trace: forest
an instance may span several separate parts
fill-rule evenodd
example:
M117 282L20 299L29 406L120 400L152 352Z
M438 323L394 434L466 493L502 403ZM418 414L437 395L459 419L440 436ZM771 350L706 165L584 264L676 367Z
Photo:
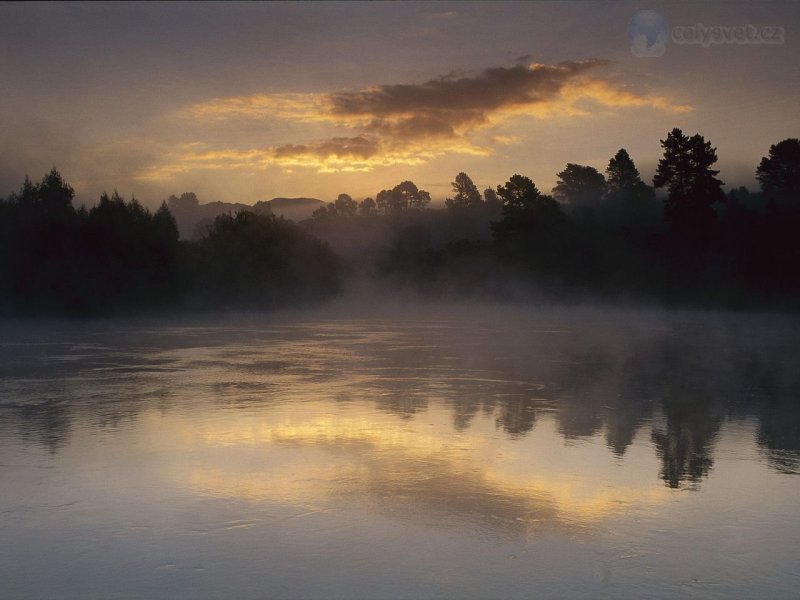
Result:
M243 210L218 216L198 239L180 239L176 220L165 203L153 213L135 199L125 200L117 192L102 195L94 207L74 207L74 190L54 167L37 184L26 178L19 191L0 201L0 311L8 315L89 315L173 310L266 309L282 306L303 306L327 300L363 282L382 290L404 289L425 298L565 302L596 300L607 302L631 301L677 306L796 311L800 306L800 142L790 137L771 146L754 170L761 190L734 189L725 194L716 164L716 149L703 136L672 129L661 142L663 153L651 183L645 182L625 148L610 158L604 174L590 166L568 163L560 173L551 194L542 193L528 176L514 174L503 184L480 191L466 173L456 174L444 209L429 208L430 195L408 180L359 202L344 192L308 219L297 223L274 215Z

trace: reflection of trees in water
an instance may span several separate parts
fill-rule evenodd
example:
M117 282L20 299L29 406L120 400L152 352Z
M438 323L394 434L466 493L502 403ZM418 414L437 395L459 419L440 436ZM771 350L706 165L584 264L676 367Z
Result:
M677 488L687 481L695 483L708 475L713 464L711 454L717 433L722 422L721 418L709 418L705 407L697 407L690 404L676 403L668 408L665 428L655 428L652 433L652 440L662 464L660 476L669 487Z
M593 344L579 349L568 348L558 363L559 367L553 377L553 387L556 393L558 430L566 439L570 439L593 436L603 427L605 414L609 405L616 396L618 373L617 357L607 349Z
M784 473L800 474L800 408L797 395L789 397L771 398L762 404L759 416L759 424L757 436L757 442L765 451L769 462L777 470Z
M737 342L748 350L742 354L736 373L731 374L736 378L742 397L739 412L749 417L756 416L758 423L756 440L771 466L781 473L800 473L800 369L800 348L791 328L788 328L779 335L774 334L758 343L744 333Z
M377 372L373 397L376 406L380 409L407 419L420 412L427 410L430 397L436 392L433 386L437 379L429 358L433 350L426 345L418 346L401 341L397 346L385 348L381 355L381 360L367 366L368 371Z
M537 400L528 396L524 396L513 398L503 398L497 401L496 420L496 425L504 430L508 434L512 437L519 437L528 433L534 426L536 420Z
M757 355L750 357L742 370L742 381L747 383L747 394L756 401L751 403L755 408L758 419L757 442L764 453L770 465L780 472L793 474L800 473L800 374L797 370L800 360L800 352L790 347L782 347L778 353L779 359Z
M800 472L800 352L790 330L755 339L747 328L665 328L641 337L574 330L568 332L511 330L488 333L476 325L440 329L426 337L411 324L406 332L399 326L379 342L360 343L359 337L335 339L330 346L346 354L331 360L328 345L310 341L294 330L295 337L276 329L275 338L300 353L265 359L257 348L225 358L226 344L215 338L170 342L157 333L157 342L182 348L215 340L200 365L175 352L166 367L164 355L139 350L155 341L140 332L131 344L121 337L112 347L99 345L90 360L56 364L55 379L68 383L40 395L29 385L24 396L33 402L6 403L0 415L0 426L57 453L68 441L74 419L84 419L96 427L115 428L157 400L166 407L171 394L209 393L223 404L250 406L280 402L284 383L289 382L294 398L311 383L317 391L325 389L331 400L347 399L371 402L377 408L408 420L441 403L450 408L454 430L466 431L480 413L494 420L496 428L514 439L530 434L543 411L554 416L559 433L566 439L605 435L606 445L616 456L623 456L641 428L653 422L650 438L661 464L660 476L670 488L698 482L712 470L714 445L727 414L757 419L757 442L773 468L788 473ZM3 374L35 382L43 374L29 369L42 357L22 355ZM185 382L195 370L205 374L201 379ZM87 375L96 367L109 376ZM222 373L227 379L214 378L212 371Z
M536 420L536 412L540 402L536 397L539 392L539 386L534 386L527 382L511 381L497 378L503 374L486 370L470 371L469 376L454 377L448 380L443 396L453 415L453 426L456 431L466 431L476 416L481 413L488 417L494 416L496 426L513 437L524 435L532 429Z
M0 423L10 430L16 429L23 440L39 444L53 454L68 445L75 421L101 429L117 429L125 423L134 423L142 410L156 408L163 413L168 409L170 391L166 388L150 391L146 393L136 392L136 382L129 382L125 385L110 387L101 395L91 395L86 392L85 383L76 386L67 382L59 391L59 398L42 401L22 401L0 407ZM50 390L50 397L55 394Z
M466 430L469 426L474 418L478 413L481 407L485 405L485 399L480 396L476 398L468 395L463 402L451 402L451 408L453 415L453 426L455 430L460 432ZM487 406L487 412L492 412Z
M660 407L663 421L652 429L651 439L661 463L660 476L669 487L677 488L688 482L697 483L710 472L713 465L712 453L725 413L722 403L736 394L728 383L731 365L719 354L721 344L716 339L713 344L701 343L689 337L667 337L641 352L642 377L648 381L648 388Z
M450 383L453 390L451 403L455 426L464 430L480 410L495 415L496 426L514 437L524 436L534 428L537 414L544 410L554 414L561 434L568 439L594 436L605 427L608 446L618 455L622 455L630 444L638 428L652 413L651 402L635 380L635 374L623 355L593 343L590 348L575 349L572 344L559 347L554 345L545 351L541 349L531 352L527 360L518 358L510 363L494 361L491 368L473 372L476 379L482 376L484 383L470 381Z
M649 396L626 395L622 393L610 401L605 414L605 421L606 443L609 449L618 457L622 457L627 449L632 443L637 431L645 421L652 417L652 404Z
M736 330L708 331L683 327L671 328L653 336L623 345L589 336L579 345L571 338L562 343L553 343L545 350L529 339L527 356L520 347L507 352L515 360L481 362L479 375L496 382L487 386L453 383L452 407L455 426L464 430L480 410L494 413L497 426L513 437L525 436L535 425L537 413L546 408L555 415L559 433L566 438L592 437L604 430L608 449L622 457L638 431L645 423L654 423L650 438L661 463L660 476L670 488L699 482L711 471L715 444L726 414L757 414L759 418L759 444L768 450L771 464L784 472L796 470L800 435L800 407L796 401L800 387L787 380L782 364L800 364L797 360L786 360L790 348L771 345L764 339L756 341ZM538 390L525 389L520 380L537 383ZM782 390L781 402L764 390ZM754 372L753 365L760 361L771 367Z
M618 456L622 456L642 426L654 420L654 407L658 406L662 421L652 430L651 439L661 462L661 477L670 488L697 482L708 474L713 464L712 452L725 413L723 402L737 396L729 382L732 366L728 360L709 355L708 345L686 336L666 335L619 347L593 338L576 347L574 338L566 338L559 344L551 343L547 349L536 347L536 340L527 340L522 348L504 349L509 360L480 361L487 351L479 351L477 342L464 342L459 346L464 355L452 362L458 365L446 378L434 352L417 352L410 366L414 370L428 364L427 371L418 378L391 378L383 395L376 399L377 406L406 418L427 407L428 398L443 397L452 410L454 428L465 431L479 412L494 415L496 426L512 437L526 436L533 428L539 411L547 410L554 415L559 433L566 439L592 437L605 430L607 447ZM489 343L489 352L501 352ZM709 340L712 347L721 340Z
M116 429L126 422L135 421L142 409L155 407L166 411L173 372L163 371L163 362L156 354L161 350L142 344L149 339L147 333L106 330L84 330L81 324L68 323L45 331L12 329L0 351L0 361L3 365L0 380L0 424L9 431L17 431L22 439L38 444L54 454L69 443L74 424L79 423L102 429ZM38 338L36 343L29 343L30 338Z
M18 424L19 433L23 440L34 442L46 448L53 455L68 443L72 426L72 418L67 402L63 401L49 401L40 404L15 406L6 409L2 412L9 412Z
M394 414L404 419L409 419L418 413L427 410L429 399L427 395L423 393L418 382L413 380L394 379L391 386L374 398L376 406L380 409Z

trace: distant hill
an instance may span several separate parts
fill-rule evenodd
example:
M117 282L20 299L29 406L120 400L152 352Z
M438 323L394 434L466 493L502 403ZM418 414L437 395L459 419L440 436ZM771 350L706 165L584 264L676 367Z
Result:
M245 210L261 214L274 214L290 220L299 221L309 218L318 207L325 205L323 201L311 198L275 198L271 200L257 202L253 205L238 203L212 202L201 205L195 193L190 192L182 194L179 198L171 194L167 201L167 205L176 220L181 239L197 239L202 237L208 227L218 215L226 213L234 213Z
M298 198L286 198L280 197L264 202L258 202L257 204L267 204L271 209L272 213L297 222L310 218L315 210L320 207L327 204L319 199L302 197Z

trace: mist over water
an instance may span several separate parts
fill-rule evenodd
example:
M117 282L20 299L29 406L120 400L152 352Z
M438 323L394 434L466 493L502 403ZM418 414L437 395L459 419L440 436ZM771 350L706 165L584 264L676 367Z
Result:
M639 3L479 2L0 4L0 437L0 600L526 599L799 598L800 590L800 136L797 117L800 3L732 1L724 3Z
M270 315L230 314L218 318L5 322L0 356L0 598L525 597L793 597L800 582L800 532L796 504L800 488L799 319L777 315L626 309L523 307L511 305L412 303L407 296L375 297L358 305L345 300L313 311L286 311Z

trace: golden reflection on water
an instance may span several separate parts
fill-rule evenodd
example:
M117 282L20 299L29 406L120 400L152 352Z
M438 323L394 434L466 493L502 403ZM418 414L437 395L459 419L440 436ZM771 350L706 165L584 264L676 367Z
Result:
M452 416L446 408L433 406L411 420L380 412L364 402L338 404L327 401L307 401L298 406L276 406L258 414L237 410L217 411L214 419L200 424L169 418L169 435L183 447L180 454L195 453L203 457L188 469L173 472L180 484L203 496L259 503L302 506L314 510L365 506L402 518L468 519L525 533L546 526L586 528L629 510L650 510L667 500L670 491L636 467L636 456L623 469L599 440L565 445L554 421L545 416L526 439L512 439L496 430L493 415L481 415L467 429L456 431L452 426ZM644 471L652 474L654 465L642 457Z
M142 597L176 597L186 590L198 597L323 597L406 597L684 597L790 597L797 588L798 405L797 346L793 329L774 335L710 334L707 326L654 331L649 320L626 334L619 321L586 327L571 315L563 328L536 318L506 323L337 323L264 328L241 327L43 335L45 342L6 345L0 403L0 531L0 587L14 597ZM74 347L82 360L64 360Z

